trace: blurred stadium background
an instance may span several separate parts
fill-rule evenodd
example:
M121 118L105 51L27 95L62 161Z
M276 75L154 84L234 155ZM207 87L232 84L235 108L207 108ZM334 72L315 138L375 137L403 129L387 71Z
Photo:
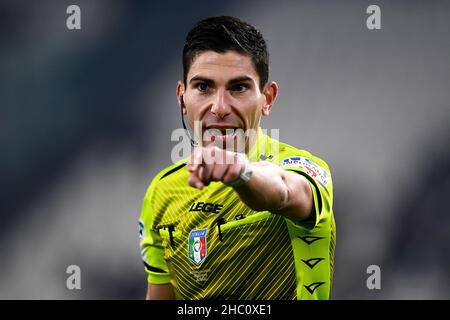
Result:
M211 15L234 15L255 24L267 38L271 57L271 78L280 84L280 95L270 117L263 120L263 128L280 128L281 140L313 152L327 161L334 175L335 195L334 210L338 228L333 299L450 299L450 293L450 50L450 2L446 1L179 1L25 1L2 1L0 5L0 295L0 299L142 299L146 290L146 278L139 252L137 222L144 193L154 174L170 163L171 131L181 126L175 95L176 81L181 78L181 51L185 34L196 21ZM66 287L66 267L72 263L81 267L83 289L70 291ZM381 6L382 30L371 31L366 28L366 9L371 3ZM66 9L71 3L81 6L81 31L69 31L66 27ZM373 263L381 267L382 290L368 290L366 268Z

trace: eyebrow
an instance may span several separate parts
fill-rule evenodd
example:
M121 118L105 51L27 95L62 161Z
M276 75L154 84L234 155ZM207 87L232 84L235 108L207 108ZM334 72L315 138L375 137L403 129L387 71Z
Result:
M208 78L200 76L194 76L194 77L190 79L189 83L191 83L199 81L204 82L210 84L212 84L214 81Z
M232 85L237 83L246 82L248 81L253 82L253 80L251 77L247 76L241 76L237 77L228 81L227 85ZM189 83L200 81L209 84L213 84L214 82L213 80L202 76L194 76L194 77L190 79Z
M237 83L248 82L248 81L253 82L253 79L251 77L247 76L241 76L230 80L228 83L228 84L232 85Z

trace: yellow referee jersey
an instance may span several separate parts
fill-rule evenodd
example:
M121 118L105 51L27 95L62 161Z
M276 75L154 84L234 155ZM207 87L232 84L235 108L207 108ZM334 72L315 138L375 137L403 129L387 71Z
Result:
M188 186L189 171L185 168L187 160L183 160L163 170L156 175L145 195L139 225L141 254L148 274L148 282L154 284L172 283L178 299L233 299L237 300L262 299L330 299L332 285L335 241L335 223L332 209L333 189L330 170L325 162L307 152L270 138L259 129L258 140L247 155L250 161L267 161L305 176L312 187L315 209L315 219L300 223L266 211L254 211L241 202L234 190L220 182L212 182L201 190Z

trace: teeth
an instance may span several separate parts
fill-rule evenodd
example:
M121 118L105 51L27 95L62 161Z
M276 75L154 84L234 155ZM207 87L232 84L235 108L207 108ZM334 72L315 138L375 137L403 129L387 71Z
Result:
M210 135L213 136L233 135L237 132L237 130L233 128L221 129L214 128L210 128L205 131Z
M217 136L222 135L222 134L221 130L214 128L210 128L205 131L211 136Z
M223 132L224 135L234 135L235 131L235 129L231 129L232 128L228 129L225 129Z

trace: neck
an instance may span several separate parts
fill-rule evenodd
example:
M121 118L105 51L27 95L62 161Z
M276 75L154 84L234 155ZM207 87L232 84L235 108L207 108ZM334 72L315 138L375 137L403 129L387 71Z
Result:
M249 130L248 138L247 136L246 139L246 145L245 152L248 153L250 152L255 145L258 139L258 137L260 133L260 128L258 127L259 128Z

